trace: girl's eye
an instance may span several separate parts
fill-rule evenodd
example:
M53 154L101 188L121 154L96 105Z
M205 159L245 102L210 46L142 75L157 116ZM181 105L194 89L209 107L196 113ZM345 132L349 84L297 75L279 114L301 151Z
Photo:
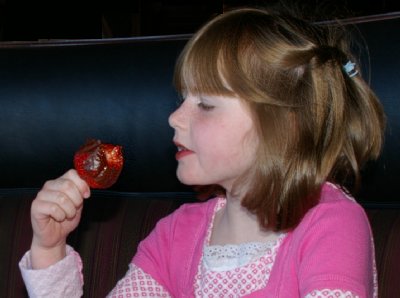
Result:
M198 107L206 111L209 111L213 109L214 107L214 106L206 104L205 103L200 101L197 105L198 105Z

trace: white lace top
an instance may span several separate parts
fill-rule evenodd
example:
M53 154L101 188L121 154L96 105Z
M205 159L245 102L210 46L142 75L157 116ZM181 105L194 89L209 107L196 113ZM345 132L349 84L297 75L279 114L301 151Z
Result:
M264 256L272 256L274 251L276 252L278 243L275 241L271 242L261 243L255 242L245 243L238 245L221 245L205 246L203 254L203 264L206 270L219 272L232 270L239 267L242 267L252 262L254 262L260 259Z

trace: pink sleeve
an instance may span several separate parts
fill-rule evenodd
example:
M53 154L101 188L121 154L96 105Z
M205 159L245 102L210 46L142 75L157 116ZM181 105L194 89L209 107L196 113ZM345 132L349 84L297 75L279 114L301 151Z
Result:
M170 259L169 255L171 251L170 242L173 236L172 233L174 221L174 213L160 220L154 229L139 245L136 254L131 262L143 270L143 271L152 276L157 283L163 286L169 293L173 290L168 286L174 283L169 278L170 275L168 263Z
M137 297L171 297L169 293L156 281L148 274L146 273L140 268L133 264L130 264L129 269L125 276L119 281L115 287L107 296L107 298L111 298L130 297L134 296Z
M149 275L174 297L180 297L189 295L193 289L193 281L196 274L202 251L203 242L207 229L207 225L213 212L217 199L205 202L186 204L182 205L170 215L160 220L148 237L139 244L137 252L132 261L137 266Z
M319 204L306 220L310 221L300 248L298 262L300 292L303 298L306 294L318 289L336 289L351 292L360 297L373 297L374 289L374 258L372 237L368 220L363 209L357 203L344 199L340 201Z
M82 263L79 255L69 246L67 248L67 256L63 259L55 264L45 269L35 270L32 269L30 259L30 253L29 251L24 255L19 264L21 272L29 297L39 297L43 298L48 297L68 297L72 298L81 297L83 294L83 277L81 272L82 268Z

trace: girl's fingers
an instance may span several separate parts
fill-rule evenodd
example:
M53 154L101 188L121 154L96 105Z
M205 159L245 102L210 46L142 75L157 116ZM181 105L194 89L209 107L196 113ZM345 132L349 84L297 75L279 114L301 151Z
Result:
M67 179L59 178L55 180L50 180L46 182L42 190L38 194L37 198L39 199L56 202L61 202L65 197L69 198L76 207L82 206L83 199L79 191L72 181Z
M70 219L74 217L78 210L81 205L77 203L78 199L73 200L65 193L60 191L56 191L49 189L42 189L38 194L37 199L33 201L32 207L32 211L40 217L42 216L44 217L49 216L53 217L57 221L62 221L66 219Z
M59 178L64 178L72 181L75 185L83 198L88 198L90 195L90 188L86 182L82 179L80 177L75 169L72 169L68 171L62 176Z
M79 211L80 213L84 198L88 198L90 195L90 189L86 182L80 178L75 170L70 170L62 176L54 180L50 180L45 183L42 189L38 192L37 196L32 205L32 215L38 219L44 219L49 216L53 218L57 221L62 221L74 218Z
M42 190L38 195L38 198L50 201L59 202L63 202L63 200L67 198L72 201L72 202L76 208L80 207L83 203L83 198L90 196L90 189L87 185L76 173L77 172L69 171L59 178L54 180L50 180L46 182Z
M41 200L43 201L34 201L32 204L32 213L35 214L36 218L40 220L41 219L46 219L50 217L54 219L56 221L60 222L64 221L67 217L67 215L63 209L59 206L53 202L45 201Z

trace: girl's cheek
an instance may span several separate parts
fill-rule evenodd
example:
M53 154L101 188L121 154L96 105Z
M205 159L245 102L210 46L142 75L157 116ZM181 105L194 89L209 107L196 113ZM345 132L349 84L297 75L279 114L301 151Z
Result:
M210 124L209 122L205 121L199 117L197 118L192 119L191 126L192 133L199 138L204 137L212 137L212 131L215 130L215 126L211 125Z

